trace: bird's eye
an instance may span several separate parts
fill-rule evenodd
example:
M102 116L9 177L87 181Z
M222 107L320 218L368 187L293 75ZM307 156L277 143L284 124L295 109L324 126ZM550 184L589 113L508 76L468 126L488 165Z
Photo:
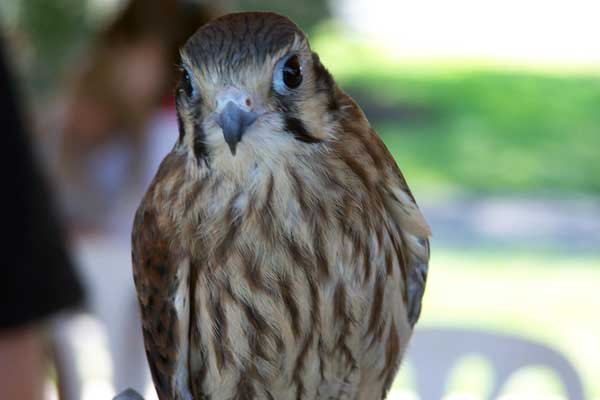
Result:
M294 55L288 59L284 65L283 70L283 80L286 86L292 89L294 89L298 87L302 81L302 75L301 66L297 55Z
M289 90L298 88L302 82L303 78L302 71L302 66L298 55L294 54L279 61L275 69L273 80L274 89L281 94L285 94L289 93Z
M190 73L186 67L182 67L182 72L180 84L180 88L179 90L184 92L186 96L191 98L196 96L196 90L191 77Z

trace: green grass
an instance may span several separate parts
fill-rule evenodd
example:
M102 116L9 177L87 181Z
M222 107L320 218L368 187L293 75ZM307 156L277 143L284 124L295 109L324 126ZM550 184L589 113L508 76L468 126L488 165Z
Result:
M562 352L575 366L582 376L589 398L600 398L600 329L598 285L600 281L600 256L579 257L561 254L491 253L467 253L437 249L433 254L422 316L418 326L446 326L469 327L519 335L546 343ZM562 389L549 375L536 371L524 371L523 375L511 382L509 390L520 392L548 391L560 394ZM452 388L456 390L481 392L481 387L487 375L478 360L471 360L471 368L466 364L462 374L458 370ZM409 380L409 369L404 369L397 381L397 387L407 387Z
M311 37L314 47L342 87L365 93L390 108L421 110L414 118L372 121L413 185L421 189L465 190L477 193L540 193L571 192L600 193L600 95L600 74L589 72L570 72L494 65L477 62L412 62L393 59L387 52L372 47L372 43L361 42L330 29L323 29Z

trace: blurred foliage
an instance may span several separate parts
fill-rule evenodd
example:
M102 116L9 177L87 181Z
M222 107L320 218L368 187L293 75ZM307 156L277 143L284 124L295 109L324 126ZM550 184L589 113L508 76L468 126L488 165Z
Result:
M447 65L440 63L412 63L395 60L384 50L379 50L363 39L349 38L344 32L328 29L315 32L313 46L342 86L360 98L365 95L392 112L371 119L413 185L418 187L468 190L476 192L541 192L553 194L557 191L600 193L600 180L595 172L600 170L600 112L600 76L592 74L568 74L556 72L509 69L500 70L495 67L475 64ZM369 108L377 109L377 103Z
M266 10L276 12L287 16L300 26L303 30L310 30L318 23L324 19L328 18L330 14L327 0L310 0L296 1L292 2L288 1L284 2L279 0L238 0L234 1L235 9L240 11L245 10L251 10L262 11Z
M86 1L80 0L20 0L4 6L7 20L3 22L15 37L11 38L16 41L16 46L27 46L27 66L28 70L19 72L26 77L26 87L35 93L42 93L51 88L57 83L62 67L74 50L88 39L92 29L89 19L86 14ZM15 48L17 52L26 51L22 48Z
M29 33L31 40L35 45L41 59L47 59L54 62L59 62L64 59L69 47L74 45L89 33L90 29L85 12L85 2L80 0L22 0L22 4L19 21L23 29Z

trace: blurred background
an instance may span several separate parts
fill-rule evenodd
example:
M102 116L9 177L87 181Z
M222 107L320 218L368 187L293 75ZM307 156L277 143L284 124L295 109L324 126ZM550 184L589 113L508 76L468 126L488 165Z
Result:
M421 366L437 363L427 352L438 344L440 354L454 347L465 348L444 379L443 399L567 399L567 386L583 382L584 398L572 389L570 398L600 399L600 40L600 3L592 0L494 0L490 1L314 0L287 3L265 0L196 1L192 0L16 0L0 2L2 36L18 85L37 156L58 199L77 271L89 295L85 313L63 315L55 321L51 332L55 355L45 394L48 399L59 398L55 383L63 376L62 398L105 399L130 386L154 399L143 353L129 258L129 234L134 211L158 165L178 137L170 89L177 78L177 49L194 30L208 19L233 10L274 10L288 15L308 32L312 45L341 86L357 100L397 160L434 232L428 287L414 345L389 397L393 399L418 399ZM524 360L502 379L499 393L492 392L505 359ZM464 331L471 341L453 346L453 333ZM576 375L565 378L564 369L572 367ZM503 347L504 339L516 340Z

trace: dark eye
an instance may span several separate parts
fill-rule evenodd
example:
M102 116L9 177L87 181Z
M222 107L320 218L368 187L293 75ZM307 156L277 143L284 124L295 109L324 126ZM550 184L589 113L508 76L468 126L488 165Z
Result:
M184 92L187 97L195 97L196 93L196 91L192 81L191 78L190 74L187 68L183 68L182 71L181 79L180 84L180 88L179 90Z
M296 54L292 54L280 59L275 66L272 79L273 81L273 89L278 93L282 95L288 95L292 94L292 90L298 88L302 82L303 78L302 73L302 63L300 57Z
M301 83L303 78L301 65L299 59L297 55L294 55L287 59L284 65L282 70L283 76L283 81L288 88L293 89L297 88Z

